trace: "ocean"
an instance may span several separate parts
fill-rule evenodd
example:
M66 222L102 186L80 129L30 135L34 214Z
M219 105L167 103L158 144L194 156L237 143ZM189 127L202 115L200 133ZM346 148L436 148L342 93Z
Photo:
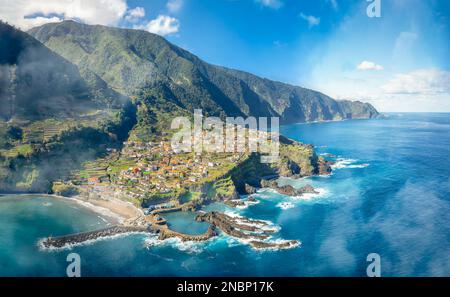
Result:
M232 209L220 204L207 205L206 210L216 209L256 219L269 221L280 230L274 239L296 239L301 241L300 247L284 250L255 250L245 243L222 235L202 243L183 243L174 238L161 242L151 235L137 234L104 239L62 250L42 250L38 244L40 239L50 235L54 236L104 227L107 223L96 214L70 201L36 195L20 196L0 195L0 276L66 276L66 256L74 251L81 256L81 276L366 276L367 254L376 253L381 257L381 276L450 276L450 113L392 113L381 119L288 125L281 128L283 134L296 140L315 145L318 153L336 160L332 176L306 178L297 180L283 179L279 182L298 186L309 184L320 190L319 194L296 198L283 196L268 190L261 190L255 196L259 202L240 209ZM181 216L168 215L167 219L173 228L192 233L203 232L207 226L191 222L193 216L186 214Z

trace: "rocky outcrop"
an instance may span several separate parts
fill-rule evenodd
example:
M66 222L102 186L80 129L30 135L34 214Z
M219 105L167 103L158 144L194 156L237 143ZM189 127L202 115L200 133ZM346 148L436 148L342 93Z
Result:
M166 227L167 228L162 228L158 229L157 233L159 233L158 239L160 240L164 240L170 238L176 237L181 239L183 241L204 241L209 239L217 235L217 233L214 226L210 226L207 231L203 234L197 235L190 235L177 232Z
M300 243L296 240L271 242L269 240L271 236L276 230L272 228L268 222L264 221L250 219L242 217L234 217L218 212L210 212L208 213L201 213L196 217L196 221L208 222L213 226L218 228L228 235L240 239L247 241L252 246L257 249L272 248L285 248L297 246Z
M229 205L227 206L234 207L232 208L243 206L241 207L245 206L245 202L242 200L228 200L224 201L224 204Z
M283 195L292 196L300 196L304 194L310 193L311 194L315 194L319 193L310 185L307 185L297 189L290 185L287 185L279 186L277 181L276 180L272 180L268 181L264 180L261 183L263 187L268 188L274 189L275 190L279 193Z
M332 170L331 165L335 164L334 163L333 161L329 161L324 159L325 158L319 158L317 164L317 170L316 174L321 175L327 175L331 174Z
M283 185L285 186L278 187L276 188L277 192L283 195L292 196L298 196L295 188L289 185Z
M204 202L202 198L199 199L190 201L181 206L181 211L185 211L183 212L189 211L194 212L200 209L203 203Z
M249 243L254 247L258 249L285 249L294 247L300 245L299 241L295 240L286 240L286 241L274 243L273 242L253 241Z
M248 194L252 194L256 193L256 188L246 183L245 184L245 193Z
M237 219L219 212L200 213L196 218L196 221L204 222L208 222L213 225L221 229L225 233L230 236L236 237L242 239L250 239L255 238L260 239L264 239L268 238L268 235L264 234L261 229L253 225L245 225ZM259 224L265 225L268 223L257 221L252 221L253 224ZM256 234L250 234L246 232L252 232ZM260 232L257 234L257 230L262 232ZM249 221L248 219L245 220Z
M261 187L264 188L277 188L278 186L278 184L276 180L262 180L261 183Z
M318 194L318 193L312 186L308 184L309 185L306 185L296 190L297 193L302 194Z

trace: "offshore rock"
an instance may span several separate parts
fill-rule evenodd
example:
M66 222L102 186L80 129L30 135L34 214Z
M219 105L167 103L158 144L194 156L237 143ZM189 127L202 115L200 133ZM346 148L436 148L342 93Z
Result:
M252 194L256 193L256 188L246 183L245 186L245 193L248 194Z
M307 185L297 189L290 185L287 185L279 186L277 181L273 180L269 181L263 181L260 183L264 186L262 187L271 188L275 190L279 193L283 195L292 196L301 196L301 195L309 193L313 194L317 194L320 193L316 191L311 185Z

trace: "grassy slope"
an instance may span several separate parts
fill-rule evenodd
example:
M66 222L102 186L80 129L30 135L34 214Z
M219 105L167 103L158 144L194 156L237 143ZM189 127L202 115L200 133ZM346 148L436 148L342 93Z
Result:
M146 32L76 24L72 21L58 25L50 25L34 29L30 32L55 51L78 66L80 80L84 81L88 99L102 106L104 111L113 106L120 93L131 96L133 103L129 108L129 113L124 115L123 111L105 116L94 117L85 124L81 118L55 115L18 126L25 132L19 140L8 140L3 146L11 145L4 154L0 151L0 174L3 178L0 189L43 191L47 189L53 180L67 177L71 171L81 169L84 161L97 159L91 169L96 169L98 158L104 157L106 146L119 146L128 136L129 130L132 140L152 140L154 136L162 137L172 118L181 115L189 116L192 109L201 107L207 115L281 115L288 119L298 121L307 120L344 118L337 102L316 92L262 79L250 74L210 65L187 52L172 45L160 37ZM240 190L245 182L256 185L262 177L276 173L283 175L294 174L287 162L293 162L302 168L302 174L309 175L314 169L312 148L304 146L294 148L281 146L281 163L270 166L263 165L252 156L237 166L233 165L213 172L202 182L209 184L207 192L210 197L232 196L236 191L236 186ZM80 172L88 175L97 173L88 169ZM5 123L0 129L0 133L5 134Z
M84 25L69 21L60 23L43 25L28 32L55 51L76 64L82 69L88 69L97 74L115 89L127 95L135 94L136 90L162 84L169 90L174 103L190 111L195 108L202 108L206 114L227 115L280 116L284 123L323 120L335 120L356 117L372 117L378 114L370 104L342 102L336 101L323 94L310 90L260 78L251 74L208 64L186 51L171 44L161 37L144 31Z

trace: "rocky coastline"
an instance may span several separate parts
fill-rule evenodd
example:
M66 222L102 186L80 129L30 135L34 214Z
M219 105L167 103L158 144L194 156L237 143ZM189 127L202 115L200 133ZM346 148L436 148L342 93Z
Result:
M260 249L268 249L266 248L277 249L289 248L300 245L300 242L296 240L283 240L278 242L268 241L277 230L272 227L268 222L259 220L254 220L243 217L236 217L227 215L223 213L212 211L214 212L202 213L196 217L196 221L207 222L216 227L229 236L248 242L253 248Z
M129 208L131 204L117 203L114 198L110 201L106 199L84 199L80 197L74 199L84 203L89 202L97 207L92 209L97 211L102 207L116 213L120 210L123 219L118 224L99 230L63 236L46 238L42 242L43 248L60 248L106 237L127 233L140 232L157 234L160 241L170 238L178 238L182 241L205 241L218 235L220 230L227 235L242 241L257 249L282 249L296 247L301 243L296 240L272 240L272 235L278 231L269 222L234 216L219 212L197 212L203 203L202 199L188 202L183 204L176 204L167 208L154 209L146 214L136 207L136 211L129 211L125 212L123 208ZM205 233L193 235L181 233L171 229L161 214L166 213L188 211L197 213L195 220L201 222L206 222L211 225ZM283 195L294 196L300 196L306 194L319 194L310 184L297 189L290 185L279 185L277 179L262 179L260 183L262 188L270 188ZM251 195L245 199L224 199L223 203L231 207L246 207L248 203L257 202L251 194L256 193L258 188L245 183L245 191ZM325 164L326 172L329 165Z
M195 220L199 222L206 222L210 224L208 229L204 234L191 235L175 231L169 228L166 221L158 215L162 212L158 212L143 216L125 220L122 225L116 225L98 230L66 235L62 236L45 238L41 242L42 248L62 248L117 235L129 233L147 233L158 234L158 239L163 240L171 238L178 238L182 241L205 241L218 235L220 230L227 235L250 244L254 249L278 249L289 248L300 245L298 240L283 240L278 242L269 241L272 235L278 231L277 229L268 222L259 220L254 220L247 218L238 216L234 217L223 213L218 212L198 213Z
M262 180L261 184L263 188L268 188L273 189L279 193L280 194L290 196L301 196L304 194L318 194L319 192L317 191L310 185L309 184L297 189L290 185L286 185L280 186L276 180Z

